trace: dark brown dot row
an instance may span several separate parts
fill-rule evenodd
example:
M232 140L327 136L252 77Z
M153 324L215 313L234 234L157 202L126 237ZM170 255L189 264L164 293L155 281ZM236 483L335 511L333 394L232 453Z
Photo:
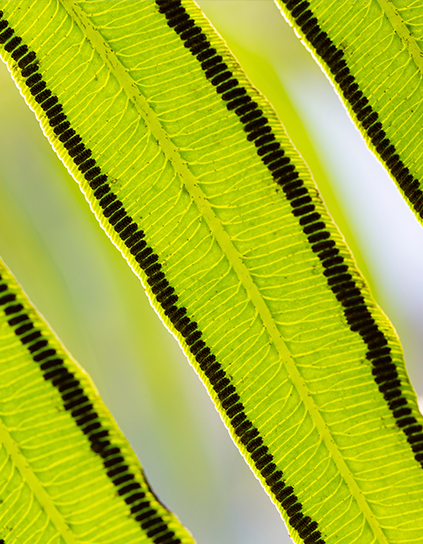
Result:
M263 163L268 167L276 181L283 187L292 206L294 215L301 217L300 222L305 225L313 222L314 206L310 205L311 199L285 153L276 141L268 122L257 104L247 94L246 90L241 87L222 58L210 44L206 36L189 15L179 0L155 0L159 10L166 17L168 25L179 35L185 46L198 60L207 77L230 111L234 111L243 125L247 140L254 143ZM208 347L202 346L202 349L194 354L200 367L206 375L218 396L222 406L230 420L235 432L248 451L256 467L260 472L278 501L286 512L291 526L299 533L305 544L325 544L316 522L302 512L303 507L294 492L293 487L285 484L282 471L277 469L273 456L264 444L257 428L247 418L244 407L234 386ZM191 322L185 317L173 323L176 328L189 326Z
M351 73L345 61L343 51L335 46L330 38L319 28L317 19L312 12L308 1L298 0L283 0L291 14L319 55L331 71L343 94L350 104L359 122L368 135L380 156L388 169L410 201L416 213L423 218L423 192L420 188L419 180L414 178L408 169L401 160L394 146L386 136L377 112L373 110Z
M35 99L46 113L51 127L90 186L103 211L104 215L126 246L148 278L147 280L157 300L170 320L183 337L190 350L209 379L237 433L250 453L257 467L273 490L290 517L291 524L303 535L307 544L324 544L315 522L300 512L301 506L293 492L293 488L285 485L281 478L283 472L276 470L275 464L256 428L248 421L238 394L213 354L201 339L202 333L198 330L197 323L189 319L186 308L177 305L178 297L165 277L157 256L147 244L144 233L126 212L121 202L111 190L106 175L102 174L90 150L82 143L82 139L72 128L57 99L46 87L42 79L38 77L38 67L35 55L25 50L11 53L16 62L22 57L18 64L26 78L25 82L28 86ZM257 136L269 132L267 127L263 130L260 126L263 122L256 123L253 119L257 113L247 115L249 107L244 105L245 117L250 134L248 138L252 140ZM219 92L230 89L234 84L219 73L214 80ZM180 542L172 538L173 534L167 533L154 538L154 542L167 544ZM164 525L153 529L147 533L150 537L165 530ZM146 508L146 503L141 503L130 508L133 513ZM140 521L148 514L144 511L135 518ZM146 529L153 521L149 519L141 525ZM109 471L111 477L115 477L119 474L114 469ZM132 502L138 494L136 493L125 500ZM243 105L245 100L241 98Z
M306 544L324 544L316 523L301 512L302 507L293 492L293 488L282 481L282 472L277 470L272 457L255 427L247 419L240 399L220 365L201 339L201 333L197 328L197 324L186 317L186 309L176 305L178 298L166 280L157 256L145 243L144 234L126 213L116 195L111 192L105 175L101 173L94 159L90 158L91 150L86 149L81 139L70 126L65 116L57 118L62 109L56 97L50 95L42 96L41 106L52 121L51 125L92 188L105 216L124 242L148 277L148 282L168 317L185 338L189 348L206 374L219 397L236 432L251 453L254 461L279 501L288 514L290 523L300 534ZM234 110L243 124L249 141L254 141L259 155L271 171L277 183L282 185L288 199L293 205L293 212L300 220L311 243L324 241L329 233L316 232L325 228L314 208L303 184L290 161L281 149L257 105L246 94L245 89L240 88L225 64L215 60L218 56L201 31L188 16L179 1L156 2L184 43L204 66L206 70L214 69L209 75L216 90L221 95L229 110ZM34 55L32 67L23 66L22 72L26 69L24 77L29 77L36 72ZM36 90L41 94L47 91L42 85ZM41 82L32 80L34 86Z
M0 299L0 307L3 306L5 314L11 318L7 321L40 368L45 379L58 389L63 401L64 409L68 410L90 442L91 449L101 457L108 476L116 487L118 493L128 505L132 514L155 544L180 544L181 540L177 538L151 504L126 463L119 447L112 444L108 430L103 428L99 417L88 397L84 393L79 380L66 367L62 358L58 357L55 349L51 348L48 342L36 328L20 303L16 304L16 294L4 294ZM149 276L149 282L155 285L163 280L157 258L143 240L144 234L126 214L121 203L111 191L107 183L107 176L101 174L95 160L91 158L92 152L82 143L82 139L71 126L57 97L48 89L39 72L39 66L35 53L22 43L22 38L14 36L14 32L3 18L3 11L0 12L0 43L7 42L4 48L10 53L36 102L40 104L54 132L90 185L109 222L131 250L142 268L146 270ZM172 303L177 297L168 296L161 305L172 311ZM194 332L186 339L192 343L198 331ZM0 294L8 289L7 284L0 284ZM158 294L164 299L162 290Z
M30 353L33 360L39 366L45 380L50 382L60 392L64 409L70 412L76 423L87 437L90 442L91 449L101 457L108 476L116 487L119 495L123 497L135 518L141 525L142 529L147 530L147 534L155 543L174 544L180 544L180 539L174 538L174 531L169 531L167 525L151 506L139 483L134 481L135 477L131 472L122 455L120 448L111 443L108 429L103 429L99 416L89 399L85 394L78 379L66 367L62 358L57 356L56 350L50 346L48 340L44 338L41 331L37 330L21 303L16 303L16 295L11 292L0 297L0 306L9 318L8 323L17 337ZM8 287L6 283L0 283L0 293L7 291Z
M369 350L366 356L372 363L372 373L380 391L385 398L399 428L405 433L416 460L423 468L423 428L418 423L400 389L401 385L396 367L390 354L391 350L384 335L378 328L365 304L359 288L347 272L347 266L341 264L343 260L327 232L320 232L317 244L313 245L313 251L318 252L323 265L327 268L325 272L332 290L344 308L344 313L352 331L358 332L366 343ZM370 106L368 100L359 88L346 63L343 51L336 47L326 33L320 30L317 19L311 11L309 2L304 0L283 0L286 6L307 38L333 74L344 95L390 171L413 204L415 210L423 218L423 193L419 188L419 183L404 165L383 130L377 114Z
M423 466L423 444L415 444L416 439L423 443L422 430L400 390L400 382L397 370L390 354L391 349L385 336L379 329L365 304L361 291L353 279L343 258L314 205L307 189L272 133L268 120L255 102L246 94L246 90L240 87L220 55L211 47L205 36L186 12L178 0L156 0L161 12L165 14L169 25L179 34L185 45L200 62L205 74L225 102L228 110L234 110L243 125L249 141L254 141L258 154L271 173L276 183L281 186L291 206L293 215L297 217L312 247L322 263L327 282L337 299L342 304L347 322L352 330L359 333L368 347L367 358L372 364L372 373L380 391L387 402L399 427L405 432L408 441L412 440L412 449L416 460ZM307 36L335 73L342 73L342 77L337 77L344 92L354 106L354 110L366 122L375 118L374 112L369 110L368 101L362 94L346 67L342 51L336 49L327 35L317 27L317 19L312 17L308 2L291 0L285 4L299 24L306 28ZM374 143L385 137L373 122L369 127Z
M293 492L293 488L282 482L282 472L277 470L271 455L255 427L248 421L238 394L213 354L201 339L202 333L198 330L197 323L189 319L186 308L177 305L178 297L165 277L157 256L145 241L145 234L125 211L121 202L111 190L106 175L102 174L95 160L91 157L92 153L82 142L82 138L72 129L57 99L46 87L41 78L36 77L38 66L35 56L25 50L19 55L13 57L16 61L23 56L18 65L27 76L26 83L34 97L45 111L50 125L89 184L95 197L112 227L116 231L148 278L148 282L159 303L170 320L183 337L190 350L209 379L235 429L264 477L289 515L291 525L295 527L305 539L306 544L324 544L315 522L301 512L301 506ZM270 131L267 127L261 128L262 120L257 124L252 120L256 114L246 116L250 108L241 97L245 119L250 132L248 137L251 141L259 135L263 135ZM229 89L234 85L219 74L214 80L219 92ZM170 533L159 535L153 542L168 544L177 542ZM147 533L150 537L165 530L164 526L158 526ZM146 503L141 503L130 508L133 513L146 508ZM140 521L148 514L143 512L135 518ZM142 524L144 529L152 521L148 520ZM136 493L126 500L131 500Z
M359 333L368 347L367 358L371 363L374 379L392 412L398 426L406 435L416 460L423 466L423 439L422 428L411 414L406 398L402 395L396 367L392 360L387 340L379 329L365 304L364 299L346 264L320 215L316 210L308 191L295 168L277 141L259 105L248 96L246 89L242 87L202 31L195 23L178 0L155 0L160 12L164 14L168 25L179 35L185 46L199 62L207 78L221 97L229 111L234 111L242 124L248 141L254 142L258 156L267 167L276 183L281 186L291 206L293 215L297 217L314 253L320 258L329 287L343 307L345 317L352 331ZM293 492L282 480L282 472L276 470L272 456L262 442L257 429L247 420L248 431L244 431L242 440L250 450L257 467L265 477L272 479L271 488L289 516L290 524L300 532L300 536L306 536L301 531L305 519L307 530L312 522L301 513L302 507ZM344 70L343 52L338 50L328 41L327 34L316 28L316 20L309 21L313 14L307 11L308 2L292 1L286 4L301 25L308 24L313 41L319 52L330 50L330 60L340 70ZM368 108L368 102L349 75L343 72L342 86L357 112L373 131L373 143L382 142L385 135L374 125L375 115ZM229 381L218 363L213 362L211 368L221 380ZM316 531L305 539L306 544L314 542L323 543L320 532ZM243 430L243 423L237 428L237 421L231 420L236 432ZM291 506L290 495L296 498ZM276 471L267 476L269 470Z

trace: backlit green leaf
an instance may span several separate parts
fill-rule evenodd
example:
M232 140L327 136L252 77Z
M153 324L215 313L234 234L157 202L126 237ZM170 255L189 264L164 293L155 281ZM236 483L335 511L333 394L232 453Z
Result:
M193 542L192 538L175 517L164 507L153 493L133 452L104 405L90 379L65 350L39 314L34 309L4 264L0 261L0 360L1 384L0 407L0 535L8 544L29 542L74 544L81 542L121 543Z
M423 217L423 164L420 151L422 144L421 126L423 114L422 98L423 52L421 43L422 33L423 7L420 2L410 2L406 0L364 0L353 2L346 0L276 0L282 11L320 63L342 98L351 116L371 149L384 165L420 221Z
M4 57L29 104L35 111L52 144L85 193L102 226L142 280L159 315L180 342L209 391L236 443L290 526L294 541L308 544L418 542L422 531L423 437L420 414L404 366L401 348L392 327L375 303L324 206L307 169L290 142L271 107L249 83L228 50L192 1L82 2L63 1L59 3L0 2L4 21Z

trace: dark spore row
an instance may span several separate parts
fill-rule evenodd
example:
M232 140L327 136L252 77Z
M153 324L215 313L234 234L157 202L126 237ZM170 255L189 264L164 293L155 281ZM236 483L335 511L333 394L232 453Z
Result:
M111 443L108 429L103 428L98 415L89 399L85 394L78 379L66 367L62 358L58 357L55 349L51 348L48 342L36 328L20 303L16 303L16 295L11 293L1 296L0 304L9 318L8 322L40 368L45 379L58 389L63 401L65 410L69 411L90 442L91 449L101 457L108 476L116 487L119 495L123 497L135 519L155 544L180 544L181 540L177 538L151 504L124 460L120 448ZM0 10L0 42L16 63L35 101L39 103L56 135L92 188L105 216L135 256L141 267L146 269L152 283L157 284L160 277L160 265L156 264L157 258L143 240L144 234L126 214L121 203L111 191L107 181L107 176L101 174L95 160L91 158L92 152L82 143L82 139L71 126L58 99L48 88L40 73L36 54L25 45L20 37L14 36L14 31L3 18L3 12ZM0 284L0 294L8 289L7 284ZM170 309L172 297L168 297L162 305L168 303Z
M240 87L220 55L211 46L205 35L188 14L179 0L156 0L160 13L164 14L168 24L180 37L184 44L199 61L207 77L225 102L229 111L235 110L244 126L248 140L255 143L259 155L271 171L275 179L284 179L288 188L286 192L291 196L295 215L301 216L306 213L304 206L308 206L311 200L307 195L307 191L297 181L298 175L273 135L266 119L256 103L248 97L244 88ZM283 472L277 469L273 456L265 446L257 428L247 418L244 407L235 388L215 357L200 339L201 333L185 314L187 309L174 307L175 314L168 314L177 330L183 335L189 334L186 340L199 365L211 383L238 437L249 453L256 467L287 514L290 524L299 534L306 544L325 544L316 522L302 512L303 507L294 493L294 489L283 480ZM167 282L162 275L160 282L153 286L153 292L159 292L167 288ZM190 337L196 333L197 341L191 345Z
M123 497L136 521L140 522L142 529L147 530L147 534L156 544L180 544L180 539L174 538L174 532L168 530L168 526L152 507L141 487L125 462L120 449L110 441L109 431L103 428L98 414L74 374L65 367L64 361L50 345L48 341L36 327L26 312L24 306L17 301L14 293L3 294L0 300L0 306L8 317L8 323L17 337L29 352L33 360L39 367L43 374L44 379L56 387L62 398L64 409L70 412L76 423L87 437L92 450L101 457L108 476L116 487L119 495ZM6 283L0 283L0 292L8 291L8 287Z
M18 65L31 93L44 111L54 132L91 187L105 217L127 247L147 277L147 281L167 317L184 338L189 349L208 378L220 400L225 411L240 439L250 453L257 467L289 516L290 523L299 533L306 544L325 544L316 522L301 512L302 508L291 486L287 486L282 479L282 473L276 466L258 431L247 418L239 396L219 363L201 338L202 334L198 329L197 324L188 317L186 308L177 305L178 297L166 279L157 255L147 244L144 233L126 212L107 182L107 175L103 174L80 137L71 126L58 99L46 86L41 77L33 77L39 73L36 55L18 42L9 51ZM260 142L273 141L274 137L264 136L271 131L268 127L262 127L263 117L257 124L249 104L250 100L243 96L245 92L234 90L245 121L250 131L248 138L252 141L260 135ZM157 517L142 523L142 520L153 515L153 511L148 510L148 502L138 502L144 498L143 493L137 492L134 483L125 485L124 493L133 493L124 499L128 504L137 503L130 507L133 514L143 511L135 517L144 528L162 520ZM113 471L122 465L123 460L118 451L109 454L107 436L99 436L100 432L97 428L93 430L97 438L95 447L104 457L111 479L122 473ZM96 413L91 420L92 406L82 396L81 405L71 406L77 400L65 399L65 405L81 425L90 425L96 418ZM186 40L185 45L192 39L193 47L200 40L199 54L203 50L203 62L214 56L199 31L188 21L190 39ZM167 527L161 523L147 533L152 538L155 534L154 542L158 544L178 544L180 539L173 539L173 533L163 533ZM228 92L235 84L220 72L212 79L217 89L227 99ZM48 366L44 369L50 373L60 369L61 364L49 361L53 354L45 347L43 358ZM56 385L59 374L53 374L51 378ZM181 2L172 2L177 11ZM181 33L180 25L175 28ZM8 39L14 34L12 30Z
M344 313L351 329L359 333L368 346L367 358L372 364L372 373L378 386L394 416L397 425L405 434L417 461L423 466L423 438L422 427L412 415L412 411L400 390L400 382L396 367L392 360L386 338L377 326L365 304L359 289L347 271L347 266L342 264L343 260L328 233L320 230L309 239L326 269L325 274L328 278L328 283L338 299L344 307ZM419 183L409 172L400 159L393 146L386 136L378 119L378 115L370 106L367 99L359 89L346 64L343 51L336 48L326 32L321 31L307 1L299 0L283 0L291 14L317 52L330 69L350 105L392 174L412 203L416 212L423 218L423 193L419 188Z
M413 177L409 170L400 159L395 147L386 136L377 112L372 109L367 98L363 94L346 64L343 51L335 46L327 34L320 29L317 19L312 12L308 1L298 0L282 0L311 44L315 47L316 51L331 71L345 98L350 104L358 120L369 137L386 166L405 194L410 201L416 213L423 219L423 192L420 188L419 181Z
M54 131L88 182L110 224L128 248L147 277L147 281L167 317L184 338L189 348L217 394L235 431L278 500L287 513L290 525L297 530L305 544L324 544L317 522L304 514L292 487L285 483L258 431L247 418L239 396L220 364L201 338L202 334L198 329L197 324L188 318L186 308L178 305L178 297L167 280L157 256L147 244L144 233L126 212L107 182L108 178L101 171L80 137L71 127L56 97L38 81L31 80L30 90L45 112ZM354 305L355 287L340 256L313 205L307 191L290 161L277 142L261 111L238 83L200 29L188 15L179 0L155 0L160 12L164 14L170 27L179 34L184 44L201 63L204 70L229 110L234 110L243 124L249 141L254 142L258 154L271 171L275 181L281 185L314 249L319 255L326 269L329 284L340 297L351 302L344 307L352 308L356 313L361 307L357 300ZM26 50L19 54L19 48L11 54L22 71L22 76L27 79L39 70L35 54ZM125 500L129 504L138 499L136 492ZM135 513L148 506L142 503L133 507ZM169 543L165 538L154 542ZM363 321L359 310L359 321Z
M397 425L405 434L416 459L423 467L423 437L422 428L411 414L411 409L401 392L398 372L390 354L391 350L386 339L365 304L364 298L320 215L317 211L308 190L289 158L276 140L268 121L257 103L250 98L216 50L212 47L206 36L186 11L179 0L155 0L160 12L166 17L168 26L178 34L184 45L200 63L205 75L225 103L227 110L235 112L243 126L248 141L254 142L257 154L269 170L276 183L281 187L311 246L323 265L328 285L342 306L346 320L352 330L360 335L369 348L366 356L372 365L372 374L394 417ZM320 31L317 21L308 10L309 2L290 0L287 5L312 42L338 72L344 74L340 80L344 91L358 114L369 129L374 143L379 145L383 143L385 156L392 168L398 168L397 155L385 155L393 147L386 143L385 135L376 122L377 114L373 112L346 69L343 52L336 49L325 33ZM263 476L270 479L269 485L287 512L292 526L298 530L304 518L292 489L281 482L282 473L276 470L266 446L261 446L262 440L249 421L238 420L228 413L236 432L241 436ZM206 372L213 386L225 383L225 395L237 396L219 364L213 361ZM314 539L306 538L306 542L322 542L320 533L316 531ZM295 497L293 505L290 495ZM201 366L204 362L197 358Z

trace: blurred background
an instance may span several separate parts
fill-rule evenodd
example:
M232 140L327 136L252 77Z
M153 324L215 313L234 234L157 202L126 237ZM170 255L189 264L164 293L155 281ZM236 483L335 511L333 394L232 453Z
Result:
M173 337L164 328L148 302L141 285L97 223L76 183L72 180L43 135L36 120L14 86L5 66L0 62L0 254L32 300L79 363L90 373L105 401L139 457L155 491L193 533L199 544L281 544L291 542L280 516L236 449L203 387ZM271 101L294 142L306 160L331 213L346 238L381 307L388 314L402 340L410 377L418 394L423 396L423 229L419 226L380 164L368 150L326 77L280 14L272 0L198 0L199 4L229 45L255 85Z

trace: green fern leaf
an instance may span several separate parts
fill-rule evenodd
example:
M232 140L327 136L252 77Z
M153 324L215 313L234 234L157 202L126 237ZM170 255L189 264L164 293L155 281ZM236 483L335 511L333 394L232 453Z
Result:
M326 1L276 0L277 4L319 62L336 88L348 111L370 148L380 160L421 223L423 218L423 165L420 159L421 135L420 127L423 112L421 103L423 66L420 23L423 13L421 4L398 0L370 0L355 2L334 0Z
M179 340L216 403L233 438L287 521L296 543L418 542L422 534L422 420L404 366L401 348L392 327L373 300L342 239L322 203L307 168L291 144L271 107L247 80L219 37L191 1L148 0L108 4L64 1L58 4L3 1L4 57L30 106L34 109L50 141L83 190L104 229L143 282L159 315Z
M2 379L0 405L0 458L1 474L0 497L0 534L8 544L26 542L75 544L81 542L99 542L192 543L193 539L153 493L133 452L102 402L94 386L86 374L65 350L39 314L34 309L4 264L0 260L0 363Z

